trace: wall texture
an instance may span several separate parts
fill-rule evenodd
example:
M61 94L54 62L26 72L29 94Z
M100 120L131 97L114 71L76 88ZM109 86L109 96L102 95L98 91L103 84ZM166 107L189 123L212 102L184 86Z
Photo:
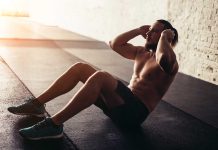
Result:
M205 80L218 85L218 0L179 0L175 1L168 1L168 15L169 19L177 28L180 35L179 38L179 43L175 50L176 51L180 66L180 71L186 74Z

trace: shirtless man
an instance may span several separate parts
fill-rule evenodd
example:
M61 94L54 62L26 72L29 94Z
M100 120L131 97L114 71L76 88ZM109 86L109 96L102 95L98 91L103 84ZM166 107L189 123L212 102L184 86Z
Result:
M174 29L170 23L164 20L157 20L153 25L146 25L132 30L117 36L114 40L110 41L110 45L113 50L124 57L135 61L134 62L133 74L128 86L126 86L121 82L108 73L103 71L98 71L89 65L84 63L76 63L71 67L60 77L44 92L36 98L16 107L9 107L8 111L15 114L26 115L44 116L45 111L44 104L49 101L73 89L79 81L85 83L64 108L54 115L45 119L37 124L27 128L21 129L19 132L23 137L31 140L35 140L53 138L59 138L63 136L63 123L81 111L93 104L102 109L104 113L114 121L118 126L125 127L135 127L141 124L154 109L168 89L178 71L178 65L173 48L176 44L178 40L178 35L176 29ZM139 35L143 36L145 39L145 46L134 46L127 42Z

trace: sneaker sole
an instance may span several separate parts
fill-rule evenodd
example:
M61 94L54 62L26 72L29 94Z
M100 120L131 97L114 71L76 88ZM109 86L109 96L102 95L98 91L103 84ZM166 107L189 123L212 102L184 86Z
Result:
M34 138L24 136L21 132L20 135L24 138L30 140L41 140L54 139L58 139L63 137L63 131L61 134L54 136L49 136Z

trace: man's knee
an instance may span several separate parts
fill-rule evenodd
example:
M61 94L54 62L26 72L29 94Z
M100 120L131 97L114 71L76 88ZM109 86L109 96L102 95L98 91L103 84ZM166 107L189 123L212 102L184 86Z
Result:
M102 82L105 78L106 76L106 72L102 71L97 71L91 76L90 81L97 82Z
M99 84L97 85L101 86L102 90L102 92L107 91L105 92L112 91L116 88L117 84L117 80L111 75L107 72L103 71L96 71L90 78L88 82L90 82L94 84Z
M82 69L85 65L89 65L81 62L78 62L74 64L68 69L71 70L76 70L74 69L78 70L82 70Z
M77 63L76 63L70 67L68 71L73 73L77 73L75 74L80 78L80 82L81 80L84 84L88 78L93 74L96 72L96 68L95 70L93 67L86 63L79 62Z
M110 74L104 71L96 71L91 77L90 79L93 80L98 81L102 81L106 79L109 75Z

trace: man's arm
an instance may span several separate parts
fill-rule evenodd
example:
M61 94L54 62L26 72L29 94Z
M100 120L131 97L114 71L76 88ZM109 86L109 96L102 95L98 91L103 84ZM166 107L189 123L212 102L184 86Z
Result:
M174 32L172 30L168 29L164 31L163 31L159 40L158 45L156 51L156 60L159 64L161 66L162 70L169 74L173 74L173 73L178 71L178 64L176 58L176 56L171 45L172 40L174 36Z
M137 52L137 51L140 46L135 46L127 42L130 40L136 37L137 36L142 35L145 29L144 28L142 32L142 28L140 27L141 28L134 29L124 33L118 36L113 40L109 42L111 48L118 53L124 57L130 59L134 60L136 56ZM150 26L148 26L147 30L148 30Z

